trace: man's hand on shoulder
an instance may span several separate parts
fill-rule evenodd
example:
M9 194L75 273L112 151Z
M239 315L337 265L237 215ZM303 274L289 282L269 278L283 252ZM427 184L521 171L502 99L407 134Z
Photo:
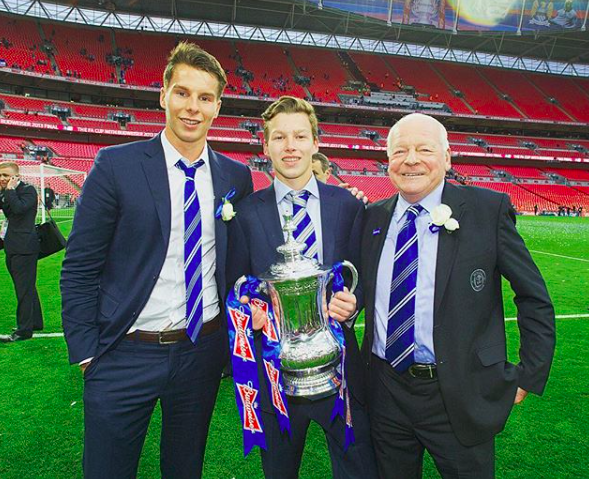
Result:
M346 189L354 196L365 204L368 204L369 200L368 198L362 190L360 190L356 187L352 186L348 183L340 183L338 186Z

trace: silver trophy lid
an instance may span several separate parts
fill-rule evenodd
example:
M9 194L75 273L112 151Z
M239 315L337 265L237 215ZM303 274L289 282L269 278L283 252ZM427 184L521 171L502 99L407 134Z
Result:
M284 216L285 223L283 229L287 234L287 239L285 243L277 248L277 251L282 254L284 259L272 265L267 272L261 275L259 279L274 281L289 280L293 280L316 276L320 275L329 269L322 266L313 258L307 257L301 253L307 246L295 239L293 234L296 229L292 216Z

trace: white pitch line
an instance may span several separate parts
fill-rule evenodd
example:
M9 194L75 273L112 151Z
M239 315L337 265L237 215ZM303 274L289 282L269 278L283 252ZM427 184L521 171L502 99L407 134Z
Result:
M582 314L558 315L554 317L557 319L570 319L585 318L589 318L589 314L584 313ZM509 318L504 318L505 321L514 321L518 319L515 317L511 317ZM363 323L359 323L355 325L355 327L364 328L365 324Z
M529 250L530 252L535 253L543 254L562 258L574 260L584 262L589 262L589 259L578 258L564 255L562 255L551 253L535 250Z
M47 338L64 337L63 333L35 333L33 338ZM589 314L572 314L570 315L557 315L555 319L568 319L585 318L589 318ZM355 327L364 328L365 324L363 323L358 323ZM505 318L505 321L514 321L518 318Z

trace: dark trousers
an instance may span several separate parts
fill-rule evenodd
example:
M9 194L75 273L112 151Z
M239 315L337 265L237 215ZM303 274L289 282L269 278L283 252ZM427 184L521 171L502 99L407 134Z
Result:
M441 476L445 479L485 479L494 477L494 439L471 447L463 446L454 434L445 408L437 379L416 379L406 373L399 375L384 361L373 355L370 371L369 413L373 440L380 478L385 479L417 479L422 477L423 454L425 449L430 453Z
M159 398L162 412L162 426L160 444L160 467L163 479L201 478L206 441L211 418L220 383L221 372L227 356L227 343L225 331L220 330L210 335L199 337L197 346L188 341L165 345L128 340L122 340L115 349L109 351L90 364L85 373L84 403L85 419L84 476L88 479L124 479L136 477L138 464L152 412Z
M38 254L6 254L6 265L13 282L17 299L17 334L24 337L28 337L32 336L34 330L39 330L43 329L43 320L39 298L36 287L37 266Z
M298 476L308 428L312 420L318 423L324 430L331 460L333 479L353 478L372 479L377 477L376 465L370 435L368 416L363 408L351 398L351 410L355 442L344 452L345 436L345 421L339 416L332 422L331 417L335 396L315 401L297 399L288 401L289 414L292 436L287 433L281 434L274 414L263 411L262 415L268 449L262 451L262 464L266 479L296 479Z

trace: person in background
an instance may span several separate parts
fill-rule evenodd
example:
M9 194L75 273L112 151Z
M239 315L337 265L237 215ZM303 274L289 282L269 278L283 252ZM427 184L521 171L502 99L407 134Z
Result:
M39 247L39 242L35 227L35 221L37 210L38 195L34 187L21 181L19 175L19 165L12 162L1 162L0 167L0 208L4 214L4 218L0 223L0 245L4 248L6 256L6 265L13 283L17 299L16 321L17 327L11 335L0 337L1 342L14 342L32 338L34 331L43 330L43 316L36 286L37 266Z

